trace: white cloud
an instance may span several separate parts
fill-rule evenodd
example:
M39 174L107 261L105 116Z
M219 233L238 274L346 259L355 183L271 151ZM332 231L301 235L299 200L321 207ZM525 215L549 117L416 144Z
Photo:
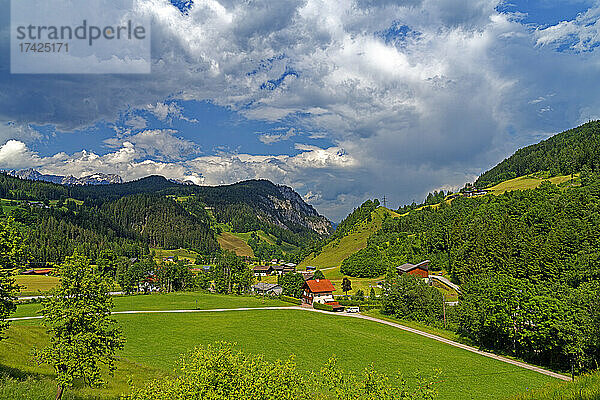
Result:
M33 153L28 150L26 145L23 142L15 140L10 140L0 147L0 166L4 169L16 169L33 167L39 165L39 158Z
M598 5L571 21L537 29L526 26L515 16L498 13L499 0L415 0L406 2L357 0L327 1L323 0L234 2L229 0L196 2L186 16L164 0L143 0L138 11L153 16L153 75L134 79L115 76L18 77L0 80L0 118L27 123L52 123L63 129L85 126L103 119L112 121L124 110L144 109L166 123L189 118L176 100L209 101L255 119L295 121L294 130L317 132L335 145L327 149L302 147L298 156L204 155L189 161L180 159L192 145L166 132L119 136L110 143L118 149L111 157L127 160L130 154L159 161L117 161L125 176L138 176L143 170L163 171L180 177L192 172L209 183L229 182L248 177L263 177L293 184L306 194L311 192L319 209L337 219L367 197L386 195L392 204L422 199L433 188L460 185L503 158L519 146L536 141L540 132L557 132L597 115L600 103L596 88L600 85L600 72L596 46L598 42ZM277 132L258 133L263 144L292 139L292 134ZM110 163L105 156L87 160L83 155L72 165ZM142 130L142 120L131 121L130 126ZM555 51L565 46L574 51L564 53Z
M550 46L559 47L564 46L574 51L579 52L591 51L600 44L600 3L591 8L584 13L579 14L574 20L568 21L563 21L555 25L544 28L541 28L536 31L536 44L539 46Z
M170 129L157 129L153 130L146 130L133 134L121 134L114 138L111 138L104 141L109 147L117 148L122 146L126 143L134 145L138 156L158 159L163 161L166 160L180 160L191 156L200 152L200 147L193 142L176 136L177 131Z
M268 133L260 134L259 139L262 143L267 144L271 144L282 141L288 140L297 135L297 132L295 128L281 128L280 130L285 130L285 132Z

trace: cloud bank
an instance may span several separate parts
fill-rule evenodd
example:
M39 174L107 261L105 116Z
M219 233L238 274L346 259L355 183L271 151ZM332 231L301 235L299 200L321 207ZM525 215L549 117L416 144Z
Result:
M597 49L599 4L572 19L552 26L537 27L523 24L519 15L497 11L501 1L414 0L403 2L357 0L326 1L312 0L239 2L226 0L196 0L184 13L166 0L139 0L135 11L153 18L153 73L149 76L9 76L6 60L0 60L0 118L16 127L50 124L61 130L85 129L101 121L114 121L124 110L149 112L166 125L164 129L148 129L145 120L137 115L128 120L127 127L105 142L110 149L104 156L85 151L41 157L26 146L35 138L0 132L6 144L0 149L0 166L31 164L55 173L79 175L98 171L117 173L130 180L152 172L211 185L259 177L294 186L328 216L336 221L367 197L384 196L396 204L421 200L429 190L461 186L517 148L599 115L600 62ZM295 153L264 155L241 154L203 153L201 136L190 142L168 126L178 120L197 121L172 99L185 102L204 101L231 109L248 119L293 122L292 130L255 133L265 146L284 141L296 142ZM320 131L334 146L322 147L308 146L295 134L301 131ZM7 54L8 40L1 40L0 54Z

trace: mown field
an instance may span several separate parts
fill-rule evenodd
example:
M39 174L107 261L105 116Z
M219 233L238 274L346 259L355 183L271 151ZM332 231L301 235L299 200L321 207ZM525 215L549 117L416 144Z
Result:
M180 259L184 259L194 263L198 254L192 250L184 249L180 249L168 250L156 248L151 248L151 251L154 251L155 255L155 259L158 261L162 261L163 258L170 257L177 257Z
M540 186L542 182L549 181L556 185L563 185L572 180L577 180L579 174L575 174L572 179L571 175L551 177L546 177L547 174L539 173L527 175L502 182L485 190L491 191L494 194L498 195L507 191L522 190L534 189Z
M45 292L59 285L60 283L60 278L53 276L21 275L17 275L15 278L17 284L21 287L19 296L34 295L39 294L39 292Z
M249 296L232 296L215 294L195 293L172 293L168 294L137 295L133 296L121 296L113 297L115 307L113 311L142 310L161 310L190 309L207 309L230 308L276 306L290 306L292 304L274 299ZM11 317L20 317L35 316L41 308L41 304L36 303L18 305L16 312Z
M252 248L241 238L229 232L221 232L217 238L219 244L221 248L225 250L229 250L235 252L239 256L247 256L252 257L254 256Z
M433 376L435 368L441 370L438 385L441 399L492 399L505 398L531 388L539 388L554 380L543 375L506 364L378 323L335 315L327 315L300 310L284 309L196 313L150 314L123 314L114 316L121 324L128 339L125 349L120 354L119 370L104 389L77 389L70 392L80 396L99 396L106 399L113 398L127 389L126 381L130 378L137 382L170 373L179 355L199 344L206 344L221 340L235 342L244 351L263 354L269 359L286 358L293 353L300 369L306 370L321 366L331 355L336 355L341 366L358 372L371 363L380 371L393 376L400 371L409 382L415 382L418 376ZM49 369L32 364L29 355L32 346L46 344L47 337L37 321L15 321L8 332L8 340L0 342L0 362L4 371L21 378L31 375L51 380L52 373ZM129 309L188 308L197 303L199 308L231 308L245 306L280 305L275 301L269 301L265 304L258 298L216 296L204 294L139 296L114 299L118 310ZM35 304L19 307L19 314L33 314Z

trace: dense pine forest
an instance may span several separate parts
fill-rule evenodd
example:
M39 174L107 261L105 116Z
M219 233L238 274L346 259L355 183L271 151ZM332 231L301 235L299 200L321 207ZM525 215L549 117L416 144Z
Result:
M520 149L513 155L479 177L475 183L475 187L482 188L487 187L501 182L510 179L541 171L549 171L552 176L573 174L582 171L598 171L600 167L600 121L593 121L576 128L555 135L539 143Z

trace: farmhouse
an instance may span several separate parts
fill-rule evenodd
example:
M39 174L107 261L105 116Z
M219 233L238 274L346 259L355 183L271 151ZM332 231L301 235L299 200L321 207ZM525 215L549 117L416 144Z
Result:
M257 294L260 295L265 295L276 296L281 295L283 290L282 287L276 284L264 283L265 282L260 282L258 283L252 287L252 291Z
M27 270L22 272L22 275L43 275L47 276L49 274L53 272L53 269L47 268L45 269L33 269Z
M429 260L426 260L416 265L408 263L397 267L397 271L400 275L407 274L423 278L428 282L429 276Z
M269 265L258 265L253 268L253 272L255 276L266 276L271 275L274 271L273 266Z
M300 275L301 274L305 281L313 279L314 273L310 271L299 271Z
M309 280L305 281L303 289L303 297L302 299L304 303L309 304L318 303L325 304L336 301L333 296L333 292L335 289L332 283L327 279L318 279L314 280Z
M280 275L284 273L284 267L283 265L277 264L272 266L274 272Z

